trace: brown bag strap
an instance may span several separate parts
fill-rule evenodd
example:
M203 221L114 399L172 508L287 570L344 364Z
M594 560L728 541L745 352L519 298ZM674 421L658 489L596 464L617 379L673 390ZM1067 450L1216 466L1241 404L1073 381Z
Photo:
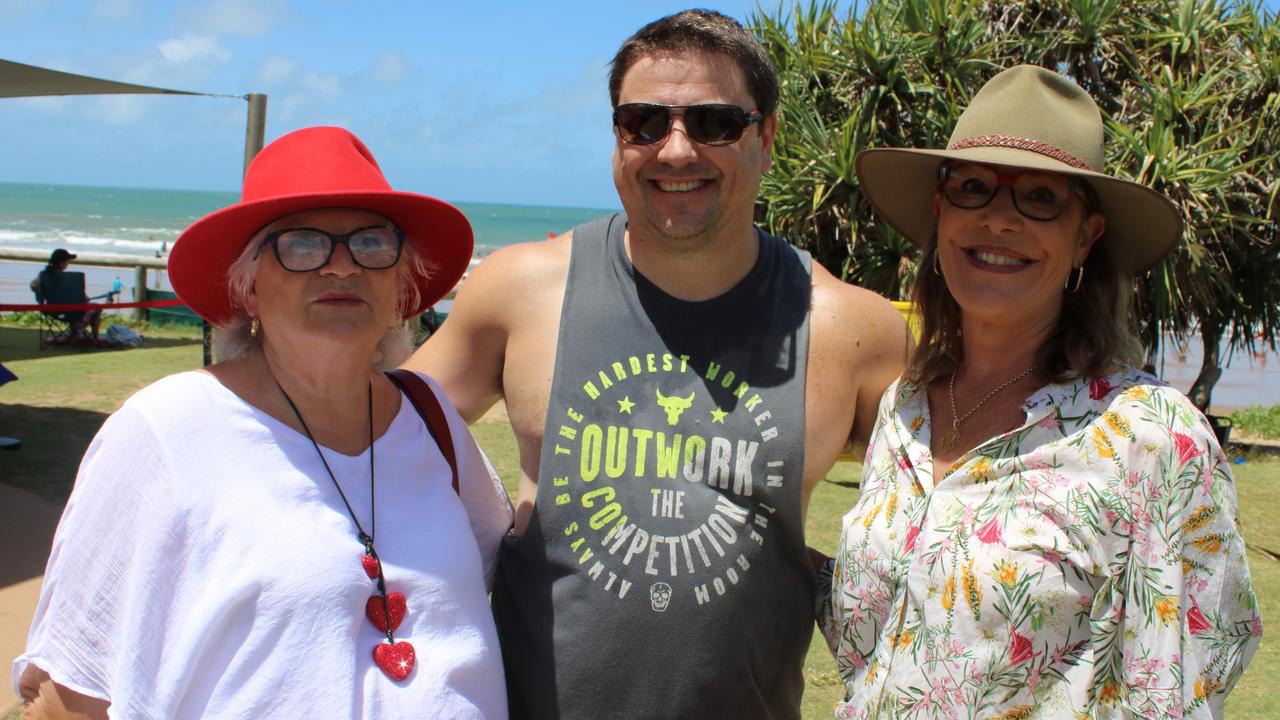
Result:
M401 368L385 372L387 377L403 391L424 421L430 433L450 467L452 472L452 486L455 492L460 495L460 486L457 462L449 424L439 400L430 387L415 373Z

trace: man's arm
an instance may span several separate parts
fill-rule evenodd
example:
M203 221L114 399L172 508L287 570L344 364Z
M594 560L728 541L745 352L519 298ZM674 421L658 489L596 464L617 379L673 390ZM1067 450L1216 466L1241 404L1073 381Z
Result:
M861 456L866 450L885 390L904 372L915 343L903 316L892 304L876 295L873 302L858 311L869 326L870 342L865 345L859 377L855 419L849 441L849 451Z
M511 256L516 248L508 248L489 255L461 285L445 322L403 365L408 369L426 373L437 380L467 423L475 423L502 395L502 375L508 334L507 305L512 299Z
M33 664L28 664L19 680L19 688L25 708L23 717L29 720L107 720L109 702L78 693L54 682L46 672Z
M823 453L820 458L806 459L806 496L830 469L841 449L861 454L865 451L884 391L904 370L912 344L906 323L896 308L878 294L841 282L815 263L813 271L814 292L811 328L810 372L818 383L809 387L807 422L830 422L834 432L820 434L813 448ZM814 548L808 548L809 560L818 578L818 590L815 600L815 618L824 636L830 641L833 632L831 598L834 560ZM807 429L806 437L816 436Z
M806 484L814 484L828 471L842 451L863 452L869 439L882 393L904 369L909 348L909 333L902 315L886 300L874 292L842 282L815 263L813 270L813 292L806 406Z

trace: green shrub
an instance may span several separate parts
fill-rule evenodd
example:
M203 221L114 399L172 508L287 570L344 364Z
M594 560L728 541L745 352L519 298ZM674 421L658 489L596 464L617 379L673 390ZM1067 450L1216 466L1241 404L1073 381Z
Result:
M1230 416L1235 431L1249 436L1276 440L1280 440L1280 405L1273 405L1268 407L1260 406L1255 406L1234 413Z

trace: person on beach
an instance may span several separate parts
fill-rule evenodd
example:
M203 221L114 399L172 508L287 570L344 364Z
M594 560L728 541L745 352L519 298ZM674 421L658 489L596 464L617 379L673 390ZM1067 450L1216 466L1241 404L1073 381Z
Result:
M811 491L847 445L865 443L881 393L906 364L907 331L901 315L882 297L838 281L805 254L752 225L755 199L777 129L777 79L761 46L739 23L713 11L689 10L650 23L625 42L613 60L609 84L615 130L614 179L625 213L587 223L558 238L497 250L464 282L449 318L408 364L433 374L470 422L502 398L520 450L521 473L515 532L504 541L493 598L514 718L799 718L803 661L813 633L817 579L805 552L804 515Z
M70 324L72 337L81 337L87 332L93 344L98 344L101 319L101 310L94 309L85 311L71 311L52 313L59 319ZM45 268L30 282L29 287L41 303L45 302L44 289L46 275L66 272L70 262L78 257L63 248L57 248L52 252ZM87 293L80 302L89 303Z
M882 218L922 249L913 298L923 331L904 376L884 394L863 471L860 500L844 518L825 629L848 695L835 714L841 718L1220 717L1225 698L1258 646L1262 627L1240 533L1230 466L1207 421L1182 394L1135 368L1142 358L1132 319L1133 275L1156 265L1180 240L1183 220L1163 194L1104 173L1103 122L1094 101L1071 80L1049 69L1023 65L1001 72L984 85L961 115L946 149L865 149L856 160L861 187Z
M14 662L14 678L32 718L57 717L62 708L126 718L395 717L502 718L507 714L501 658L487 595L499 542L513 515L504 491L456 411L423 375L382 373L410 353L403 324L448 292L466 269L473 245L470 225L458 209L430 197L391 190L367 147L341 127L314 127L286 134L260 152L246 174L241 202L199 219L178 238L169 261L171 283L186 306L218 326L219 364L168 377L138 392L107 420L87 451L57 532L25 653Z

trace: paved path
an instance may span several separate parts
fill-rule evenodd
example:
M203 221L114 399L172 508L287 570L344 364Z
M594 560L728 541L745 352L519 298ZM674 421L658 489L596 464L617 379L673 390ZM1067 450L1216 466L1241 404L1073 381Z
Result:
M0 565L0 718L7 718L18 703L11 686L11 661L23 651L30 621L35 609L44 569L54 533L62 508L28 492L0 482L0 548L4 548L3 561Z

